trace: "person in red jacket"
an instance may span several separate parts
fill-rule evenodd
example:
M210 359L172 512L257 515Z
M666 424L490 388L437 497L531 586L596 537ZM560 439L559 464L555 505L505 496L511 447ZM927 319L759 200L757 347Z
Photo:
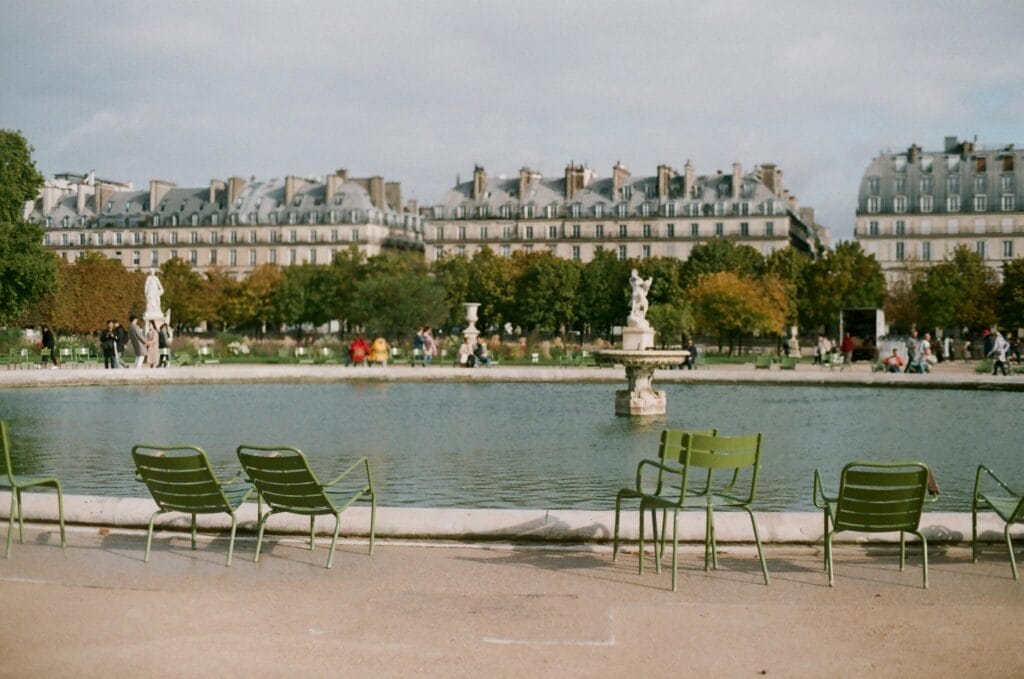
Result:
M854 347L852 338L849 332L846 332L841 342L841 349L844 359L844 364L848 366L852 364L852 356Z
M361 365L366 365L370 351L370 347L361 334L357 334L355 338L350 345L348 351L348 355L350 364Z

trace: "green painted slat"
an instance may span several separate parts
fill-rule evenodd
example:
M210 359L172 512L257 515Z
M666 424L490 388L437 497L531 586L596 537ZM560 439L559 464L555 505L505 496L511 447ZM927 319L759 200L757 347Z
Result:
M868 488L848 485L844 489L843 493L845 497L862 501L893 502L912 499L923 500L925 489L920 485L913 487L908 487Z
M911 486L920 485L927 480L927 471L922 470L902 472L898 471L869 471L854 468L846 471L842 481L849 485L876 487Z
M313 481L313 475L306 469L284 470L270 470L260 469L249 466L243 466L250 479L256 482L281 483L298 483Z
M175 470L159 469L144 467L139 467L137 470L140 475L147 482L152 481L156 482L179 483L213 482L215 479L208 468L184 470Z
M272 470L283 470L308 469L308 466L304 458L289 452L285 451L278 456L260 455L250 454L243 452L239 454L240 461L246 468Z
M264 494L276 493L277 494L288 494L301 495L319 493L321 489L321 485L313 481L305 481L298 483L286 483L272 482L261 479L254 479L255 483L260 492Z
M143 468L157 470L161 469L172 470L189 470L204 469L208 468L203 456L196 454L185 457L179 456L165 456L163 457L138 453L134 453L133 456L137 466Z
M695 467L710 469L735 469L752 466L757 461L757 454L753 452L742 453L730 452L707 452L699 450L691 450L689 456L690 464Z
M845 494L839 505L839 513L846 512L861 513L867 515L875 515L916 514L920 512L923 504L922 498L886 502L862 501Z

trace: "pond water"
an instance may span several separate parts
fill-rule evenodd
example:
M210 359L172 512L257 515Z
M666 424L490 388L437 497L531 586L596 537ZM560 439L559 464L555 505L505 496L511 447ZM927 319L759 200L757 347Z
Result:
M135 481L129 452L134 443L191 443L202 447L225 475L238 469L234 448L241 443L294 445L304 451L323 478L332 478L351 459L366 454L371 460L382 506L610 509L618 487L632 484L638 460L655 456L661 428L718 428L724 435L762 431L764 440L757 506L761 510L810 510L813 470L818 467L834 493L842 463L855 459L918 459L932 466L943 492L935 511L969 511L974 469L982 461L1019 486L1024 480L1015 426L1021 396L1005 392L743 385L666 385L669 412L661 419L640 423L613 415L614 386L605 384L352 384L348 383L98 387L0 390L0 417L9 421L19 472L57 474L68 493L147 496L146 488Z

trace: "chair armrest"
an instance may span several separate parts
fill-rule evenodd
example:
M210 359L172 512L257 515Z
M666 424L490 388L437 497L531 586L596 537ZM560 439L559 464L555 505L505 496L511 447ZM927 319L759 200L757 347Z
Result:
M993 471L983 464L980 464L977 469L974 490L974 497L977 497L981 483L983 471L1003 489L1010 494L1019 496L1021 493L1015 491L995 475Z
M636 492L643 494L651 494L644 491L642 482L643 474L643 468L646 466L652 467L658 470L658 477L654 495L660 495L663 487L663 473L668 472L682 477L685 473L685 468L672 466L656 460L650 459L643 459L638 465L636 479ZM682 488L680 488L680 503L682 500Z
M368 486L371 494L374 492L370 465L367 457L363 456L357 460L333 480L323 485L324 489L337 484L360 465L364 465L366 472Z
M815 468L814 476L813 503L816 508L825 509L827 502L835 502L837 498L826 496L824 492L819 471ZM819 497L821 500L821 504L819 504Z

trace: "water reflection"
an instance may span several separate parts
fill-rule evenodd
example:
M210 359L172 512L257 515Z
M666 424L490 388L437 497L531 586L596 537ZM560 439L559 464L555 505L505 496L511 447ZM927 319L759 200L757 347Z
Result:
M717 427L722 433L764 432L765 438L758 508L786 510L809 509L813 470L820 467L828 485L835 487L843 462L858 458L923 460L932 466L944 491L938 510L968 510L974 467L982 460L1012 479L1024 478L1008 422L1016 417L1013 393L884 389L667 384L669 413L659 421L636 421L613 416L613 386L586 384L257 384L0 390L0 416L10 421L21 473L58 475L69 492L145 496L145 488L135 482L128 453L134 443L194 443L205 449L220 473L231 474L238 468L233 449L241 443L294 445L307 452L316 470L329 478L354 456L369 456L384 505L610 509L618 486L631 484L638 460L653 455L664 426L699 429Z

